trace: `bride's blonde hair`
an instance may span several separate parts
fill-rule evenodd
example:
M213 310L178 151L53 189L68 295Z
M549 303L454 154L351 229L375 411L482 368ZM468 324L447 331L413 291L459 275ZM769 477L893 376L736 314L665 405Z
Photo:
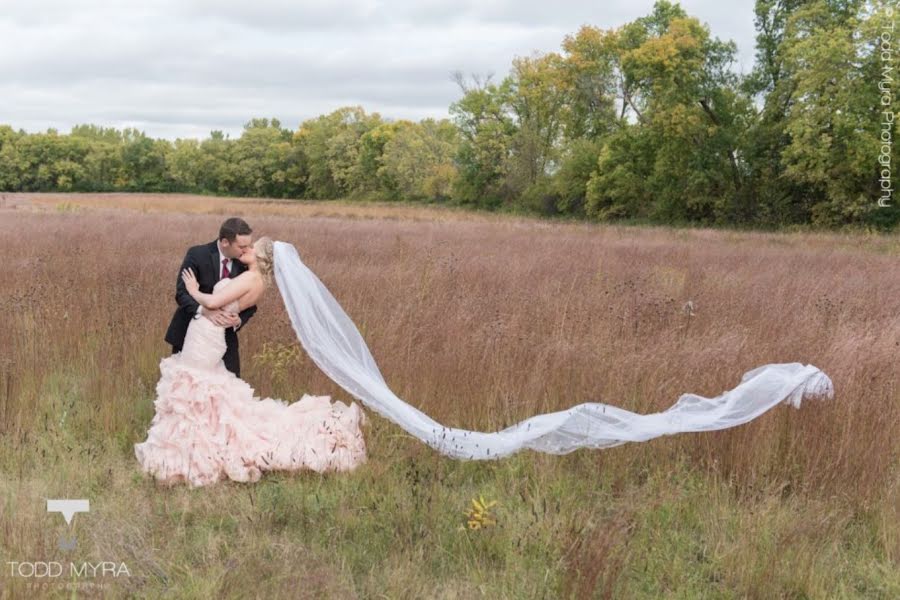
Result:
M259 270L267 285L271 283L273 275L273 242L271 238L264 236L256 241L253 245Z

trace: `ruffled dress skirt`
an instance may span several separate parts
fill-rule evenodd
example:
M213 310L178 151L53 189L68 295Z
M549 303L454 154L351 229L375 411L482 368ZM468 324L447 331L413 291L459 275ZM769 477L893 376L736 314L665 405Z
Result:
M367 461L365 442L360 428L368 419L356 403L332 402L330 396L305 395L298 401L290 404L278 399L255 397L253 388L226 369L222 360L225 350L224 330L205 318L192 320L181 352L162 359L154 404L156 410L145 442L134 444L134 451L143 471L165 484L185 483L192 487L206 486L227 479L239 482L257 482L263 471L350 471Z

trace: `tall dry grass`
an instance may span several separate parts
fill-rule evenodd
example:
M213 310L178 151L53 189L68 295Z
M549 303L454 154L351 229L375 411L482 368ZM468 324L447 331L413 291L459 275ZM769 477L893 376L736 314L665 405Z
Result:
M865 514L884 520L897 514L900 411L896 359L900 345L900 242L895 238L829 234L773 234L543 223L536 220L473 217L422 208L267 203L190 197L10 195L0 210L0 252L6 265L0 303L4 333L0 347L0 457L4 478L26 480L42 470L40 449L55 443L46 419L71 419L76 438L112 440L125 461L148 427L159 359L169 351L162 338L175 306L173 295L178 266L188 246L213 240L224 214L242 214L259 234L291 242L359 327L392 390L445 425L493 431L530 416L587 401L605 402L643 413L665 410L685 391L711 396L736 386L744 372L766 363L795 361L817 365L834 380L835 401L780 407L744 426L718 432L679 435L602 451L580 451L567 457L523 456L542 477L563 469L581 481L606 480L613 495L658 507L667 502L666 487L655 480L670 465L673 473L695 473L732 495L733 504L710 503L710 508L750 506L744 531L772 526L753 511L773 501L822 506L814 519L785 518L778 531L805 541L796 563L805 566L810 587L820 569L815 540L832 541ZM609 597L627 572L626 554L638 531L668 530L625 502L609 518L559 532L561 595ZM303 354L282 373L263 357L264 346L297 344L277 292L261 301L257 315L240 333L243 376L262 395L295 399L305 392L352 400ZM380 421L369 437L371 467L406 460L440 461L429 448L405 439L398 428ZM777 566L723 558L726 568L718 584L750 590ZM900 569L900 535L896 524L874 524L875 547ZM747 542L761 553L777 551L757 539ZM683 502L704 502L708 489ZM785 594L789 584L769 581Z

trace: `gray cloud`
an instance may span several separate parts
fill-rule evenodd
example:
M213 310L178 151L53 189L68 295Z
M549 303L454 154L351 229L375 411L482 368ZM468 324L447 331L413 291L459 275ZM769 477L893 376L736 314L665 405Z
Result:
M155 137L205 137L213 128L238 136L243 124L252 117L277 116L288 127L346 105L357 105L388 118L448 117L447 107L461 96L449 73L494 73L497 81L508 72L513 57L558 50L564 37L586 23L609 29L650 12L652 1L638 6L619 0L605 4L561 0L554 3L458 0L384 2L376 0L337 0L330 2L207 0L146 0L139 4L94 0L14 0L0 13L0 122L35 132L53 127L66 132L73 124L89 122L104 126L139 127ZM688 13L709 24L712 35L738 43L739 61L734 70L748 72L754 60L753 2L747 0L739 5L704 0L680 3Z

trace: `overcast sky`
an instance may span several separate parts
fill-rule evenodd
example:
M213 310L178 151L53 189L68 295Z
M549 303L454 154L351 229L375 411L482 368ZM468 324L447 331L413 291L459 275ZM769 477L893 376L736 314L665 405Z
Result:
M578 2L567 0L412 0L396 1L360 0L142 0L138 2L99 0L0 0L0 123L34 132L53 127L66 134L77 123L140 128L153 137L206 137L216 128L236 137L251 117L277 117L285 127L296 128L303 120L352 104L389 118L447 117L449 104L461 96L450 76L451 72L493 74L496 82L508 73L513 57L559 50L563 38L585 24L611 29L650 12L653 1ZM692 0L679 3L689 14L708 24L714 37L735 41L739 49L735 72L750 72L754 56L753 1Z

